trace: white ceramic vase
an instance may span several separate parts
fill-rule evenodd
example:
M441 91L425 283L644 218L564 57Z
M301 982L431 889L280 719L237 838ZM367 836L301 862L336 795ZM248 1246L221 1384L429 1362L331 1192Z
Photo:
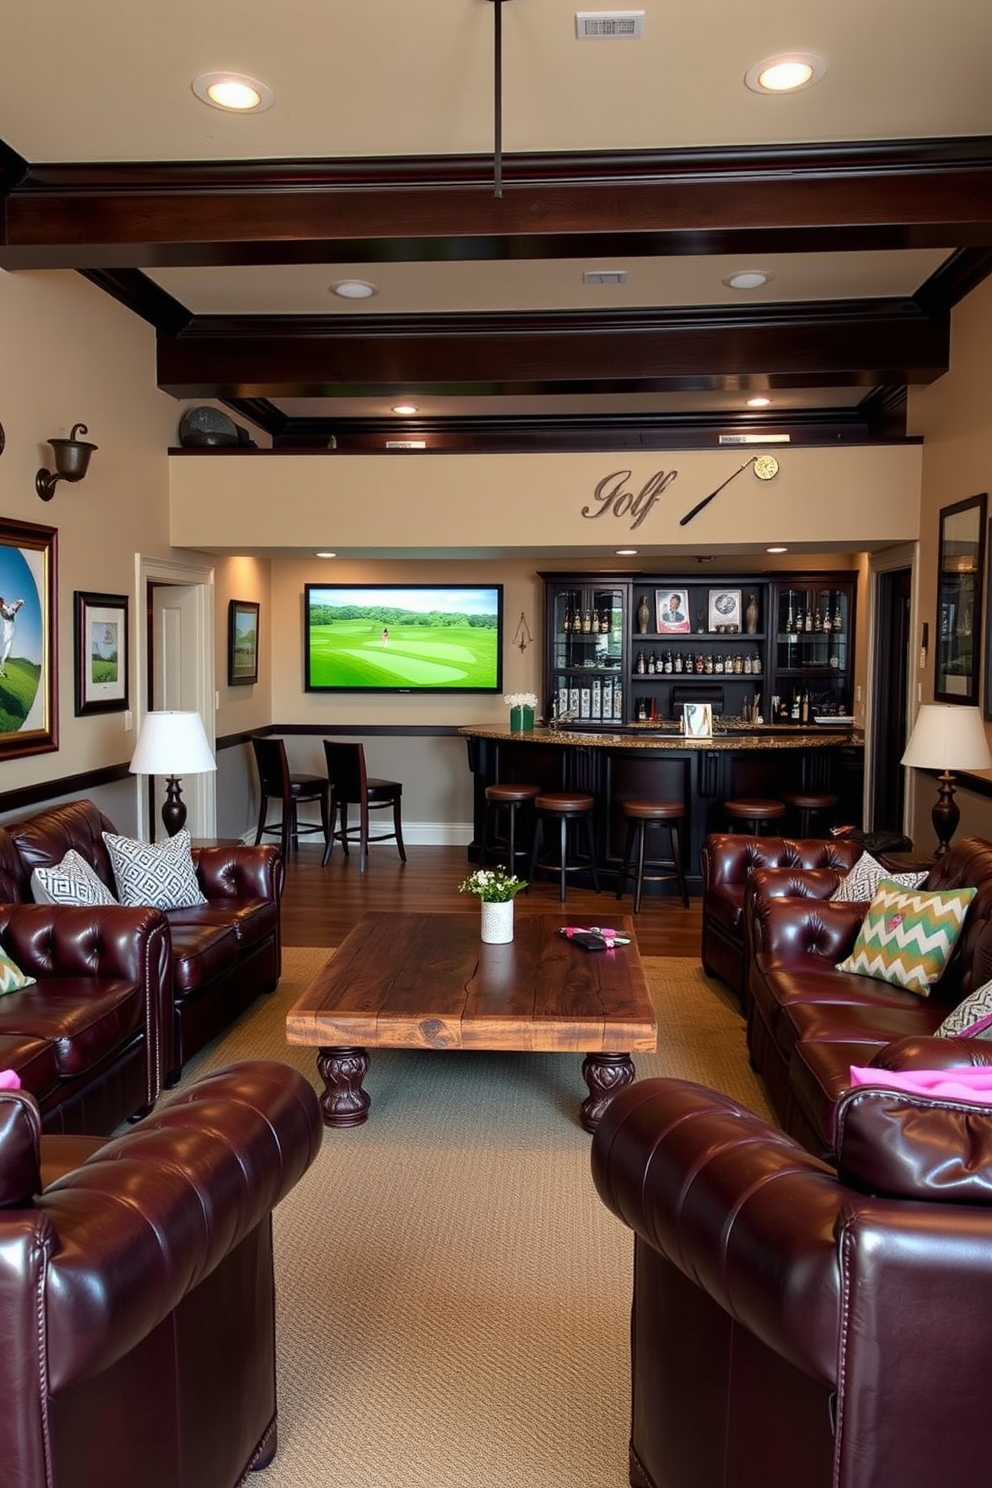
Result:
M513 941L513 921L514 901L512 899L501 902L480 901L481 913L481 940L485 943L496 944L507 943Z

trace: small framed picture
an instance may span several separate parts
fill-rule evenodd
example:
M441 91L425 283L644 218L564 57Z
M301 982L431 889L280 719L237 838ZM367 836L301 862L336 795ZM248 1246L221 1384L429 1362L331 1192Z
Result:
M741 591L734 589L710 589L708 599L708 631L713 632L738 632L742 629L741 612Z
M683 705L684 733L686 737L697 738L711 738L713 733L712 720L712 703L687 703Z
M689 614L688 590L655 590L656 618L656 628L659 633L685 633L691 630Z
M128 596L74 591L75 637L75 715L80 716L126 710L128 706Z
M258 632L260 608L259 603L231 600L229 606L228 671L228 686L249 685L258 682Z

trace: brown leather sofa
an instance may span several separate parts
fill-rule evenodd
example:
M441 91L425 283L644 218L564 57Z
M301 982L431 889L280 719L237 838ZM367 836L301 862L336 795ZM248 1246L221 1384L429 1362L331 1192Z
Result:
M702 897L702 964L707 974L719 976L743 1001L747 990L744 906L745 894L751 873L758 868L779 868L800 871L795 879L783 879L781 892L812 893L818 881L831 893L838 880L854 866L864 849L846 839L802 839L722 833L706 836L701 851ZM807 877L810 873L828 875L819 879Z
M0 1420L0 1458L4 1488L235 1488L251 1469L267 1465L276 1448L275 1334L271 1212L304 1173L320 1149L323 1127L316 1095L307 1081L288 1065L261 1061L239 1064L200 1079L116 1140L41 1135L38 1107L22 1092L0 1092L0 1307L4 1322L0 1367L4 1408Z
M613 1097L592 1141L592 1169L601 1199L634 1233L630 1483L641 1488L973 1488L987 1458L987 1382L992 1365L992 1118L973 1107L858 1087L843 1098L837 1112L838 1172L730 1098L688 1082L654 1079L636 1082Z
M45 1131L108 1132L127 1119L150 1110L159 1095L171 1045L172 973L168 924L157 910L117 907L100 910L0 902L0 943L22 972L36 979L34 984L0 997L0 1068L12 1068L37 1102ZM5 849L0 828L0 856Z
M992 841L964 837L933 865L922 887L933 889L977 888L948 965L927 998L874 978L838 971L835 965L851 952L868 904L829 901L829 878L810 874L801 885L806 897L796 896L798 876L773 869L756 870L750 879L745 914L751 951L746 1006L749 1054L783 1127L813 1152L824 1156L833 1153L835 1104L849 1083L850 1066L876 1064L895 1069L920 1064L920 1043L935 1064L985 1062L980 1052L973 1057L971 1040L933 1038L936 1030L953 1006L992 976Z
M238 1017L259 994L275 988L281 971L280 904L284 875L283 859L277 847L235 845L193 848L199 885L208 903L165 912L171 943L171 1024L162 1037L162 1080L173 1084L188 1059ZM30 880L34 868L58 865L70 848L79 852L113 892L114 876L102 833L117 830L92 801L79 800L0 827L0 900L24 904L32 899ZM117 910L88 911L96 917Z

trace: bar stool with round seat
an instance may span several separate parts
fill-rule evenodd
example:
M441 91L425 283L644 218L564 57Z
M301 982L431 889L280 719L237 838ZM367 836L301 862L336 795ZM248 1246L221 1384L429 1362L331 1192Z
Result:
M505 858L507 870L512 876L516 871L517 858L522 858L526 861L529 855L529 847L516 845L521 840L517 825L518 813L535 801L541 793L541 787L531 784L495 784L485 789L486 805L479 859L479 867L485 866L487 854ZM501 815L504 811L506 815L506 835L503 839L498 836Z
M616 897L621 900L629 877L634 877L634 913L639 913L644 882L677 880L684 907L688 908L689 902L682 861L681 844L681 822L685 815L682 802L636 799L622 802L622 810L627 823L626 839ZM666 859L645 857L647 832L650 827L664 828L669 831L671 856ZM657 872L645 872L647 868L664 870Z
M804 838L824 835L839 799L837 795L826 792L800 791L785 794L783 800L799 816L799 835ZM817 832L817 818L824 818L822 825L824 830Z
M533 801L537 817L530 862L529 880L533 881L537 870L541 868L559 873L560 897L563 903L566 897L566 874L589 869L597 894L599 887L592 822L592 815L595 802L594 796L578 792L552 792L539 794ZM557 823L559 836L559 861L542 860L540 855L545 839L545 826ZM573 861L569 861L569 826L584 831L587 851L585 857L580 859L573 851Z
M756 835L761 835L770 821L782 819L786 813L786 807L784 801L776 799L753 797L742 797L728 800L723 804L731 832L738 830L734 823L741 822L744 831Z

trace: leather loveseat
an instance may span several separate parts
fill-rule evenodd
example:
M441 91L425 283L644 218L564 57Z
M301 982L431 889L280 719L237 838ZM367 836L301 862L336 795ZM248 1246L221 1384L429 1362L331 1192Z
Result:
M235 1020L259 994L275 988L281 971L280 904L284 875L283 859L277 847L236 845L193 848L198 882L207 903L165 912L172 959L167 978L166 1019L161 1034L161 1083L174 1083L188 1059ZM81 855L113 893L114 876L103 833L117 830L92 801L79 800L0 826L0 901L23 905L32 899L31 876L33 869L58 865L71 848ZM114 907L88 909L94 924L111 924L120 911ZM53 923L68 911L57 907L51 917ZM0 1033L3 1029L3 1002L0 998ZM95 1130L110 1130L103 1122ZM53 958L50 969L60 970Z
M728 1097L684 1081L653 1079L636 1082L613 1096L592 1141L592 1167L600 1198L634 1233L630 1481L637 1488L971 1488L982 1476L988 1452L987 1389L992 1359L992 1120L987 1109L859 1086L841 1100L837 1114L838 1171Z
M0 1474L6 1488L233 1488L254 1468L266 1466L276 1448L275 1326L271 1212L300 1179L320 1149L323 1128L317 1098L310 1084L288 1065L254 1060L202 1077L117 1139L41 1135L38 1108L24 1092L0 1091L0 1304L4 1338L0 1358Z
M849 1067L873 1064L894 1069L933 1064L984 1062L983 1054L971 1055L975 1040L934 1038L937 1028L961 1000L992 977L992 841L963 837L932 866L921 888L940 890L971 887L977 889L949 962L927 997L871 977L835 969L852 950L868 906L864 901L848 903L829 900L839 875L798 873L776 869L756 869L749 882L745 911L750 950L746 1010L749 1054L783 1127L813 1152L827 1156L835 1150L834 1116L837 1099L849 1084Z

